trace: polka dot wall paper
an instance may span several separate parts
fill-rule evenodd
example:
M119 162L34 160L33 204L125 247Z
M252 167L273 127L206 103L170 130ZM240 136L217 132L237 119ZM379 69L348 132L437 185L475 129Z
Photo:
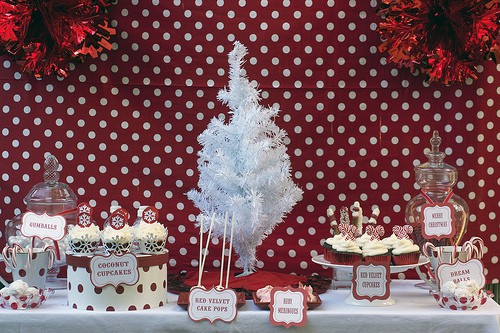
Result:
M18 72L18 67L5 58L1 58L2 122L0 210L2 222L26 209L23 199L31 187L43 179L43 160L50 153L60 160L62 180L71 186L80 199L94 206L94 216L100 225L107 216L110 204L119 204L134 214L139 205L155 205L169 230L170 271L195 270L198 264L198 230L193 225L197 210L184 194L198 185L197 152L200 148L196 138L206 127L212 117L228 117L228 109L217 101L216 94L228 81L227 55L237 39L250 49L244 66L248 76L261 89L262 105L277 105L282 110L275 122L289 134L288 147L295 181L304 191L303 199L257 250L259 269L305 274L330 272L312 262L311 257L322 252L321 244L330 234L325 212L329 206L350 206L358 199L367 215L375 206L381 209L379 222L389 234L392 226L404 224L404 206L419 190L414 183L414 166L423 163L433 130L439 130L447 163L457 167L460 179L454 190L468 202L471 212L466 239L479 235L486 243L485 265L489 282L498 282L500 275L497 245L500 177L496 168L500 159L498 121L499 67L490 61L481 65L479 80L451 86L423 84L423 76L393 67L377 49L380 40L375 29L380 19L375 15L376 1L158 1L119 0L110 9L110 21L117 31L112 50L95 59L71 68L70 77L62 79L52 77L38 80ZM213 241L207 267L217 268L220 264L218 241Z

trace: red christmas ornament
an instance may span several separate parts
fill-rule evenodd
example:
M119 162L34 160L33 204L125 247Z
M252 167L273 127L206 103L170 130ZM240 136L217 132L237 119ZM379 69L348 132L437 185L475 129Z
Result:
M389 60L403 67L409 68L412 73L418 70L426 75L426 82L441 82L447 85L457 82L463 82L467 79L477 79L477 66L484 60L492 59L496 63L500 55L499 25L500 15L500 5L498 0L382 0L376 14L385 20L378 25L378 31L383 42L379 47L380 52L389 52Z
M110 36L115 35L116 31L108 25L107 8L111 4L111 0L0 0L0 54L8 54L14 61L20 65L23 72L31 73L38 78L55 74L61 77L66 77L69 73L69 63L83 62L88 55L95 59L103 49L111 50Z

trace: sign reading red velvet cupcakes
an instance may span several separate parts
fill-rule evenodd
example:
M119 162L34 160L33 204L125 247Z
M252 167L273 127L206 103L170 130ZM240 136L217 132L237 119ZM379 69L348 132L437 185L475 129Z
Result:
M353 267L353 274L352 295L355 300L367 300L372 303L375 300L387 300L390 296L390 267L388 263L378 263L372 262L368 263L364 262L356 262Z
M270 312L269 319L272 324L276 326L283 326L287 328L294 326L305 326L307 319L307 294L303 288L275 287L271 290L270 304L269 305Z

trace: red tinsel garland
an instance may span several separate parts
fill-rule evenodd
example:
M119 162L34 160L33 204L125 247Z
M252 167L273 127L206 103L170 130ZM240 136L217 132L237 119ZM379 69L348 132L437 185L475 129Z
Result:
M387 51L390 56L388 60L405 67L409 68L412 73L418 70L426 75L426 82L441 82L447 85L456 82L463 82L467 79L477 79L477 67L483 60L492 59L496 63L500 56L499 37L500 6L498 0L382 0L376 14L385 20L378 25L378 31L383 42L379 47L380 52Z
M61 77L66 77L69 73L69 64L75 62L83 62L88 55L95 59L104 48L110 50L112 46L109 41L110 37L115 34L115 30L109 26L106 14L112 0L0 0L0 54L8 54L20 65L23 72L31 73L36 77L48 76L54 73Z

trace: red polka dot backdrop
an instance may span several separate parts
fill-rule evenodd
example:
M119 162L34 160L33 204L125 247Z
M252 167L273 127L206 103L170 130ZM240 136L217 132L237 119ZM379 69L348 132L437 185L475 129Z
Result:
M197 153L201 148L196 139L213 117L229 119L228 108L216 100L217 92L228 84L228 54L237 40L249 48L244 66L249 79L261 90L261 105L277 106L280 111L275 123L288 133L287 147L291 162L293 179L304 192L302 199L257 249L258 269L304 274L330 272L311 261L311 257L322 253L321 243L329 236L328 207L350 206L358 200L366 213L379 206L381 212L378 221L389 234L394 225L404 225L405 204L420 191L414 180L414 167L425 162L433 131L439 130L446 163L458 167L458 182L454 189L469 204L470 218L464 240L479 235L486 243L484 262L489 283L500 279L497 215L499 208L498 142L500 138L498 124L499 67L487 60L477 68L479 78L448 86L425 82L422 75L399 68L376 49L381 42L378 31L377 1L240 1L120 0L109 7L108 20L116 35L109 39L113 47L77 66L71 64L66 78L51 76L38 80L24 73L7 57L1 57L2 116L0 207L1 229L4 234L4 221L27 209L23 199L34 184L43 181L43 160L50 154L56 155L61 165L61 179L75 191L80 202L87 201L94 209L94 217L101 227L111 205L119 204L134 215L140 205L153 205L160 211L160 220L168 227L169 271L198 270L198 229L193 225L198 211L185 194L198 183ZM221 242L213 240L205 267L214 270L220 267Z

